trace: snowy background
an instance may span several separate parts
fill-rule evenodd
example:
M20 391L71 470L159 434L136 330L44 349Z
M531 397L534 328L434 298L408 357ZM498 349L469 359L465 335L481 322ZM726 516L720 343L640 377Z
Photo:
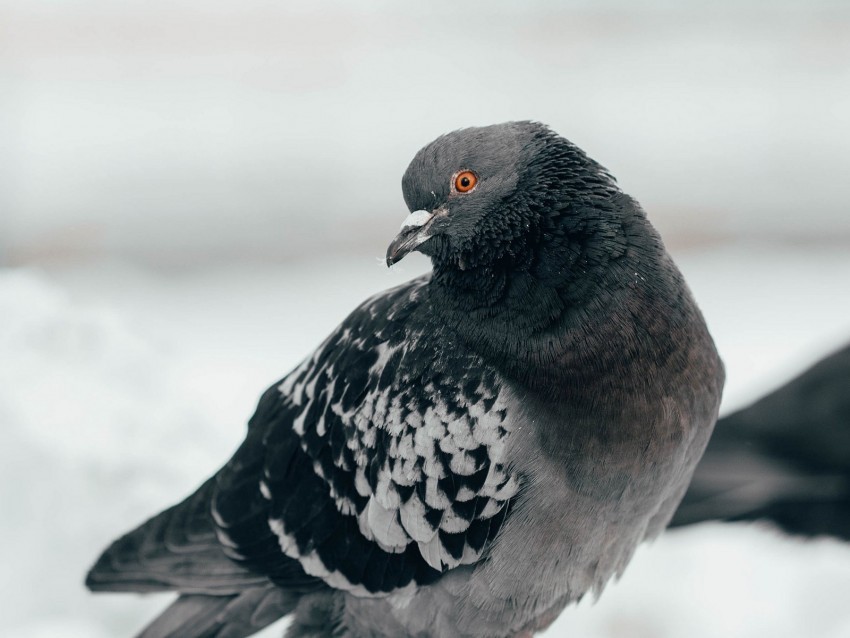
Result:
M840 2L718 2L709 9L683 3L503 3L435 3L431 9L380 2L339 3L135 2L0 0L0 425L0 560L1 636L128 636L167 603L168 596L90 596L81 585L85 571L108 541L193 489L234 451L260 392L290 369L364 297L424 271L428 263L414 255L389 272L380 259L405 212L398 181L412 154L435 135L460 126L524 118L544 120L609 167L660 228L702 307L729 370L724 410L744 406L850 339L850 10ZM621 582L609 587L595 606L589 600L563 614L546 635L594 638L850 637L850 546L824 539L802 542L756 526L707 525L670 534L640 551Z

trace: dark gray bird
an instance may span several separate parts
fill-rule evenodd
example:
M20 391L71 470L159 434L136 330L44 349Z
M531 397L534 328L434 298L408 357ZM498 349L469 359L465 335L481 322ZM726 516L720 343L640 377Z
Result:
M723 381L722 366L704 322L680 274L637 202L621 192L606 170L565 139L538 123L515 122L443 135L417 153L401 181L410 214L387 252L389 264L415 249L431 257L434 272L364 301L304 362L262 396L243 443L229 462L193 495L112 544L87 577L92 591L178 591L181 597L143 632L144 636L246 636L283 615L293 614L287 636L527 636L548 625L567 604L601 588L626 567L638 543L663 531L685 491L716 420Z
M828 535L850 541L850 345L828 357L752 406L720 419L703 458L697 468L691 485L672 522L673 527L709 520L745 521L760 520L770 521L789 533L807 536Z

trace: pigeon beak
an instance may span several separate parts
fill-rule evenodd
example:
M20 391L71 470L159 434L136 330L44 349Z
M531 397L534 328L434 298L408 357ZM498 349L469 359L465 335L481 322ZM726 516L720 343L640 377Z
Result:
M427 229L428 223L434 218L434 213L424 210L418 210L411 213L402 224L399 232L388 248L386 256L386 262L388 267L398 262L405 256L431 237Z

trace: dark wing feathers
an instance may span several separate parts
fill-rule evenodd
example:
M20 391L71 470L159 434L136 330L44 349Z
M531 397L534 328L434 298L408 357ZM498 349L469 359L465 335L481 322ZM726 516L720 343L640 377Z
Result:
M448 568L479 561L519 484L502 463L503 440L509 431L501 384L476 356L446 341L450 339L433 320L420 322L418 314L427 313L422 279L370 299L359 308L298 368L264 394L251 423L246 441L219 475L213 499L214 519L230 556L285 586L289 575L278 572L295 558L308 573L335 587L363 593L386 592L409 585L430 583ZM437 359L435 351L453 353Z
M268 576L290 588L308 588L316 581L304 574L299 564L281 553L279 542L269 526L269 514L268 501L260 490L260 483L263 473L264 448L261 431L252 426L245 440L228 464L218 473L211 499L208 503L219 541L227 556L236 563L253 572ZM258 411L264 409L270 400L268 391L261 400ZM289 456L281 453L280 460L290 459L287 469L295 465Z
M135 530L116 540L103 554L87 576L86 584L92 591L155 591L176 590L189 593L224 594L239 592L244 588L264 583L265 578L244 569L227 558L218 541L209 517L209 500L214 484L212 478L185 500L154 517Z

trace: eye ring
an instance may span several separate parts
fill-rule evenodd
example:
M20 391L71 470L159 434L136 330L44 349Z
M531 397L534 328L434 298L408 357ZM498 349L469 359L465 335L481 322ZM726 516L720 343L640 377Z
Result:
M475 188L478 182L478 177L472 170L464 170L459 172L454 176L453 183L453 187L456 192L463 194L470 192Z

